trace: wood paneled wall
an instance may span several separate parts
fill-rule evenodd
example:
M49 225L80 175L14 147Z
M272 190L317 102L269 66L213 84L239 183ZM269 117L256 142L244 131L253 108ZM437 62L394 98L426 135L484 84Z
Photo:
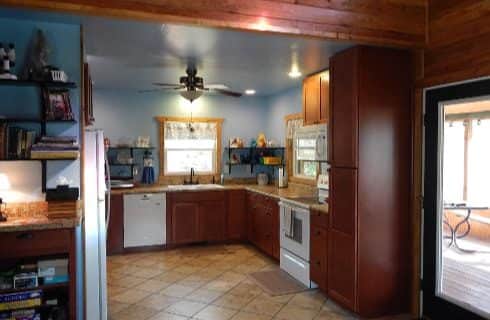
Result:
M73 12L81 14L112 16L168 22L186 23L219 27L228 27L245 30L257 30L322 37L332 39L393 46L412 47L423 47L425 43L425 24L426 0L218 0L60 0L0 0L0 4Z
M490 1L486 0L428 0L428 47L425 51L424 58L424 77L423 86L430 86L486 76L490 75Z

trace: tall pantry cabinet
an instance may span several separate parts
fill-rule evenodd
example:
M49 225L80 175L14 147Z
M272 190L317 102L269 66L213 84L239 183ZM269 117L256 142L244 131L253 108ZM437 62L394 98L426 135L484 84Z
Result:
M373 317L407 311L409 306L410 254L409 220L411 172L411 61L409 53L401 50L358 46L346 50L332 57L330 61L330 119L329 124L330 202L328 245L328 294L334 300L364 317Z

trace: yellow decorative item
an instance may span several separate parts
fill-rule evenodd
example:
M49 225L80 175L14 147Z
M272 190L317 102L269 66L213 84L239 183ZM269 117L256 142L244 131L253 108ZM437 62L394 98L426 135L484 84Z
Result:
M262 157L262 163L266 165L278 165L282 163L282 158L280 157Z
M266 147L267 143L267 141L266 137L264 133L259 133L258 137L257 138L257 146L258 148L262 148Z

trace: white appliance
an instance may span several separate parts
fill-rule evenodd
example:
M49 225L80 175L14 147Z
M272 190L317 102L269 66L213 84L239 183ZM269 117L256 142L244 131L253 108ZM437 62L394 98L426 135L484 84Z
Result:
M130 194L124 195L124 248L159 245L166 244L166 197L165 193L151 193L147 194Z
M106 232L107 224L105 210L105 198L106 194L105 173L105 167L107 164L105 153L103 132L99 130L86 130L84 136L84 174L83 179L85 188L83 198L84 204L84 221L83 225L85 290L85 318L93 320L107 320L107 291L106 268Z
M280 267L289 274L309 288L314 288L318 286L310 280L310 214L308 206L300 203L284 199L279 202L280 210Z
M319 124L317 125L304 126L297 129L294 134L294 147L296 160L319 161L327 161L327 124Z

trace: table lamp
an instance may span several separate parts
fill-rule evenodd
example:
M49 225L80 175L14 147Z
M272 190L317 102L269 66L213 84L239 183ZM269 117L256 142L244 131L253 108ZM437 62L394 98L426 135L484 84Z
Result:
M0 191L3 191L10 190L11 186L10 182L6 174L0 173ZM8 219L4 216L5 212L6 206L4 203L2 198L0 196L0 222L3 222L7 220Z

